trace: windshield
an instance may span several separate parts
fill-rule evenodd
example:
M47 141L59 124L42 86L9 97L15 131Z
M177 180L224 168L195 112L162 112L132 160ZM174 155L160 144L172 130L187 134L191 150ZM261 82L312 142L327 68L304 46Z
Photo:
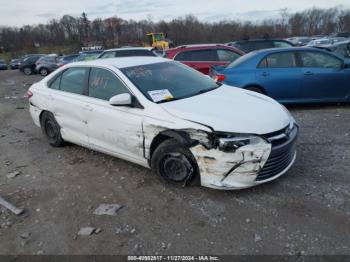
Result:
M157 41L163 41L165 39L163 34L154 34L154 39Z
M208 77L199 72L180 63L176 62L163 62L161 63L150 64L124 68L121 70L148 99L157 103L161 103L189 97L201 94L217 88L221 86Z

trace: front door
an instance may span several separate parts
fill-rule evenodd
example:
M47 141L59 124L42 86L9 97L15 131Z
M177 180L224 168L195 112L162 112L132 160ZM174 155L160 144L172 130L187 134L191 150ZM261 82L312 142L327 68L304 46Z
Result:
M346 68L343 68L343 61L335 56L323 52L311 51L300 51L299 53L303 69L302 95L306 100L323 101L327 101L331 102L334 101L345 100L349 94L350 84L350 69Z
M88 86L89 88L89 105L91 109L88 118L88 129L89 143L91 147L104 152L115 155L121 158L144 164L146 160L143 156L143 136L142 129L143 109L124 106L111 106L108 101L113 96L124 93L131 93L128 89L114 73L106 69L100 68L91 68Z

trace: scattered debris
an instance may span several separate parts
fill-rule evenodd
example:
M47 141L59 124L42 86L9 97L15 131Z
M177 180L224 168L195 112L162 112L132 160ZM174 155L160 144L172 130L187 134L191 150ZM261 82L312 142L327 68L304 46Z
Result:
M16 215L19 215L23 213L24 211L24 209L15 207L15 206L10 203L1 197L0 198L0 205L4 206L6 208L12 212Z
M98 234L103 231L102 230L101 228L97 228L94 233L97 234Z
M21 106L16 107L17 110L22 110L26 108L22 106Z
M7 100L10 99L16 99L19 97L17 96L7 96L3 97Z
M6 229L11 227L12 225L13 224L9 221L7 221L3 223L0 225L0 228L2 228Z
M31 234L28 232L24 232L26 233L22 233L20 236L20 238L25 239L29 239L29 238Z
M132 234L134 234L136 231L136 229L134 228L129 232Z
M12 172L7 175L7 178L11 179L21 174L21 172L19 171L14 171Z
M255 242L259 242L262 241L262 238L259 234L255 233L254 240Z
M124 206L117 204L100 204L98 208L93 212L93 214L98 215L108 215L115 216L119 209L120 209Z
M82 227L84 228L80 228L80 231L79 229L78 235L85 236L89 236L94 233L96 229L93 227Z
M250 223L251 221L248 217L245 221L246 223Z
M35 254L39 255L43 255L44 253L44 251L40 250Z

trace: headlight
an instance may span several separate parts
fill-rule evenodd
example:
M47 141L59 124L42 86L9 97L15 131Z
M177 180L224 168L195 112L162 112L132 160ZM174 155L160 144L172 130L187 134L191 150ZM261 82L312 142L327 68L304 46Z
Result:
M260 142L261 140L261 138L256 136L238 136L236 137L232 137L220 138L218 139L219 143L219 149L223 151L234 151L243 146L250 144L255 144Z

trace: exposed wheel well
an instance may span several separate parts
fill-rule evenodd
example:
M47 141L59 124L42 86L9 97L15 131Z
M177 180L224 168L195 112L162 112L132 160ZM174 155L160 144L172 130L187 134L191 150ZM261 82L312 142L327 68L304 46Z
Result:
M161 133L157 135L153 140L150 147L150 159L151 159L154 152L157 147L162 143L167 140L171 138L171 137L168 136Z
M153 140L150 147L150 160L152 157L153 153L158 146L165 141L172 138L176 139L179 143L184 144L190 144L191 142L191 140L187 133L185 132L171 130L167 130L158 134Z

